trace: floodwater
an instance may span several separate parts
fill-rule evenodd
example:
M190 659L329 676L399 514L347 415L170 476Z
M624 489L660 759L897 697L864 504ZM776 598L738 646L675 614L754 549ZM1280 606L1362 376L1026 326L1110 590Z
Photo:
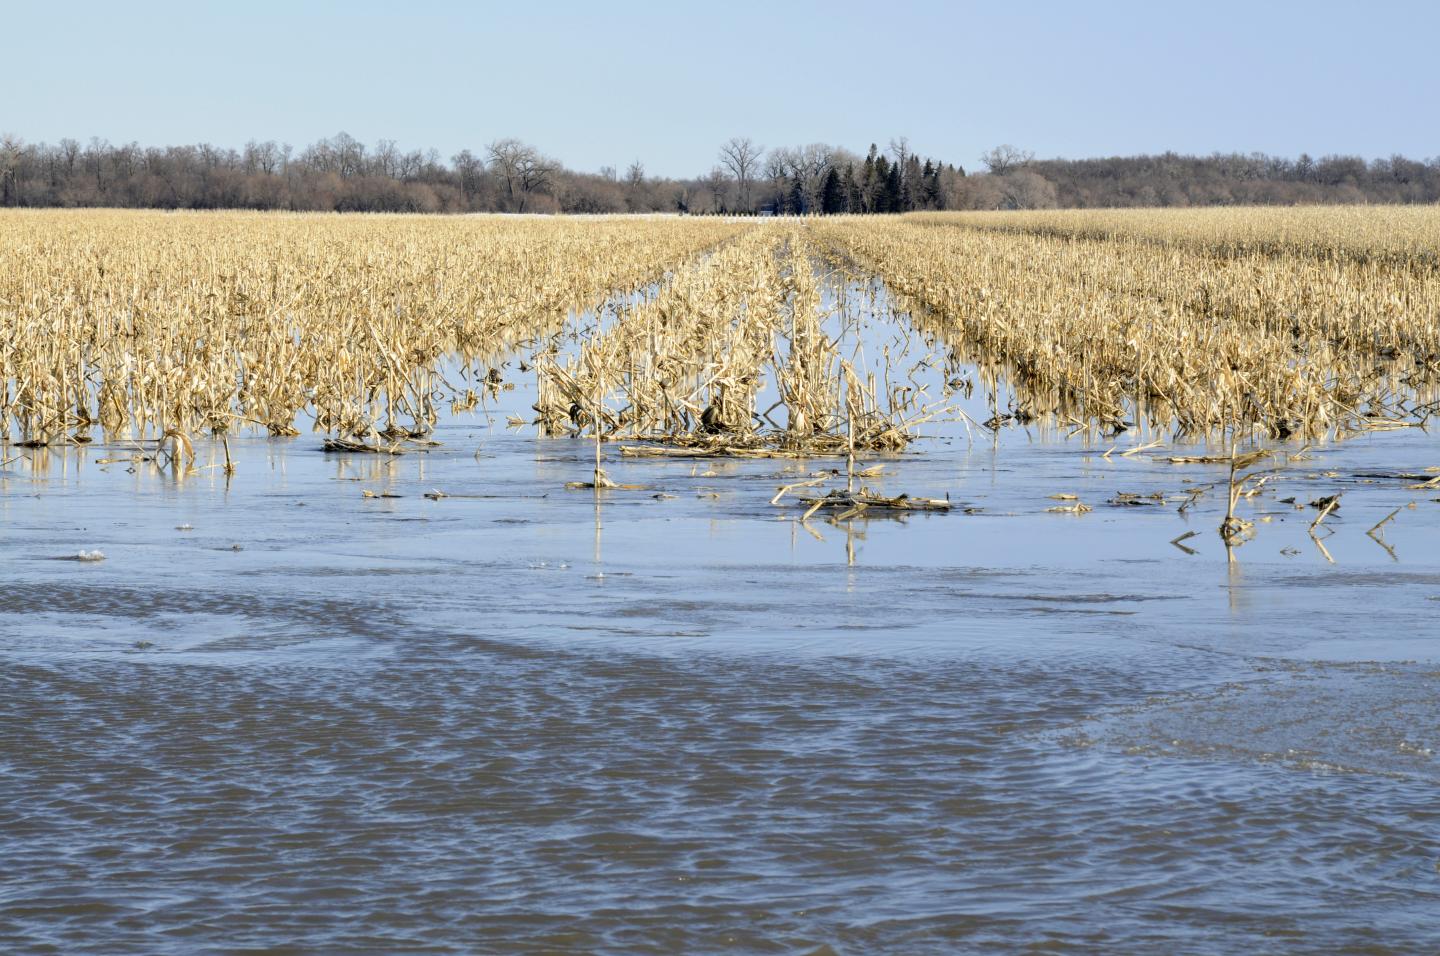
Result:
M606 447L606 472L628 488L597 494L564 487L590 478L593 445L505 428L534 398L521 386L484 412L446 420L436 449L395 458L321 453L318 437L231 439L238 471L227 481L219 448L202 444L200 473L179 481L117 445L5 452L0 493L0 950L7 953L934 952L1412 953L1440 948L1440 784L1439 491L1401 477L1440 463L1433 441L1415 429L1309 448L1238 510L1257 530L1231 557L1215 531L1224 510L1225 465L1172 465L1156 456L1197 451L1167 446L1124 456L1153 435L1091 442L1011 427L997 437L949 422L865 483L878 491L952 498L951 513L833 525L771 496L834 462L631 460ZM1343 504L1310 536L1311 500L1339 492ZM1070 493L1094 511L1052 513ZM1221 484L1179 512L1195 486ZM1376 541L1365 532L1397 508Z

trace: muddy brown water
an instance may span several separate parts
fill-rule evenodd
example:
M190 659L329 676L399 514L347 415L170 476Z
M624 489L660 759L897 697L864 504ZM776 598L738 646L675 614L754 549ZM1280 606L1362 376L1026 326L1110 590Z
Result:
M978 951L1412 953L1440 946L1438 653L1440 493L1356 473L1415 472L1440 463L1433 440L1413 429L1316 447L1241 509L1258 531L1230 560L1217 534L1223 494L1176 511L1190 487L1224 479L1224 468L1118 456L1141 438L1093 444L1009 428L996 440L938 426L871 486L943 498L974 511L835 526L768 503L776 488L834 462L626 460L605 449L611 478L643 488L596 495L563 487L589 478L592 446L503 427L530 399L522 387L485 414L446 420L435 451L392 459L320 453L317 438L231 440L239 471L228 483L217 467L179 482L108 447L27 451L0 476L0 948L6 953L935 952ZM1322 553L1307 533L1310 499L1344 491ZM1077 494L1093 513L1049 514L1053 493ZM1165 505L1106 505L1120 493L1168 495ZM1364 531L1397 507L1383 549ZM220 449L203 444L201 466L218 464ZM56 560L100 550L104 561Z

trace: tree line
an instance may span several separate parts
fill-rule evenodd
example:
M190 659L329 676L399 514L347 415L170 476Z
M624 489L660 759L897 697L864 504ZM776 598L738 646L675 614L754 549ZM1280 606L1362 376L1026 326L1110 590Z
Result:
M709 173L689 179L650 176L638 159L621 172L610 166L593 173L573 171L528 143L506 138L443 159L436 150L404 150L390 139L369 146L343 132L299 149L271 141L251 141L239 150L206 144L158 147L63 139L56 143L28 143L16 135L0 135L0 206L429 212L786 214L898 213L916 210L1325 203L1424 203L1440 201L1440 158L1422 162L1398 156L1372 161L1350 156L1282 158L1260 154L1164 155L1075 160L1037 160L1032 153L1006 145L987 151L970 175L960 164L918 154L903 136L861 154L824 144L767 148L741 136L724 142Z
M1397 155L1368 161L1358 156L1334 155L1313 158L1305 153L1294 159L1263 154L1216 154L1200 157L1168 154L1074 160L1033 161L1026 167L1054 184L1056 206L1071 207L1341 204L1408 204L1440 202L1440 156L1421 162Z

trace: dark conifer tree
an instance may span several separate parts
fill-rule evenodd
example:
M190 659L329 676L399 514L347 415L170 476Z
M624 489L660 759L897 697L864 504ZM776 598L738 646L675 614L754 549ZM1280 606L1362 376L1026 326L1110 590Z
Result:
M803 181L797 175L791 182L787 203L788 212L798 215L804 215L811 211L808 207Z
M882 155L877 157L874 163L874 173L869 190L869 201L870 211L880 213L887 213L894 212L895 208L891 201L889 187L891 167L886 157Z
M829 215L845 212L846 198L840 175L835 168L831 167L824 178L821 194L821 213Z
M940 209L940 197L941 193L939 169L931 160L927 158L922 171L922 197L923 205L928 209Z
M884 186L888 211L897 212L905 212L904 192L900 165L897 163L890 166Z

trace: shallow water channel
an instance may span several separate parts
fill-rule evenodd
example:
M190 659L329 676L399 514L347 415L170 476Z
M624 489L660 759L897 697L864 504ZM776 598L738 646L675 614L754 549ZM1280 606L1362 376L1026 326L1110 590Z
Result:
M831 525L771 496L836 461L627 459L605 448L609 477L632 488L596 493L564 487L590 478L594 446L505 427L509 414L529 419L533 391L512 367L516 387L484 411L445 420L435 449L395 458L320 452L318 437L231 439L238 471L227 480L218 446L201 445L201 472L179 481L117 445L5 452L0 502L0 950L13 953L454 952L508 951L933 953L961 951L1418 952L1440 944L1440 764L1440 640L1440 491L1394 475L1440 464L1432 438L1412 429L1309 448L1240 508L1257 533L1230 556L1215 531L1224 512L1225 465L1171 465L1163 456L1211 451L1167 446L1125 455L1155 435L1091 441L1017 427L990 433L944 421L866 484L882 492L952 498L951 513ZM1340 491L1344 502L1311 538L1312 500ZM1072 493L1093 512L1053 513ZM1221 485L1179 512L1196 485ZM1397 508L1376 541L1365 532Z

